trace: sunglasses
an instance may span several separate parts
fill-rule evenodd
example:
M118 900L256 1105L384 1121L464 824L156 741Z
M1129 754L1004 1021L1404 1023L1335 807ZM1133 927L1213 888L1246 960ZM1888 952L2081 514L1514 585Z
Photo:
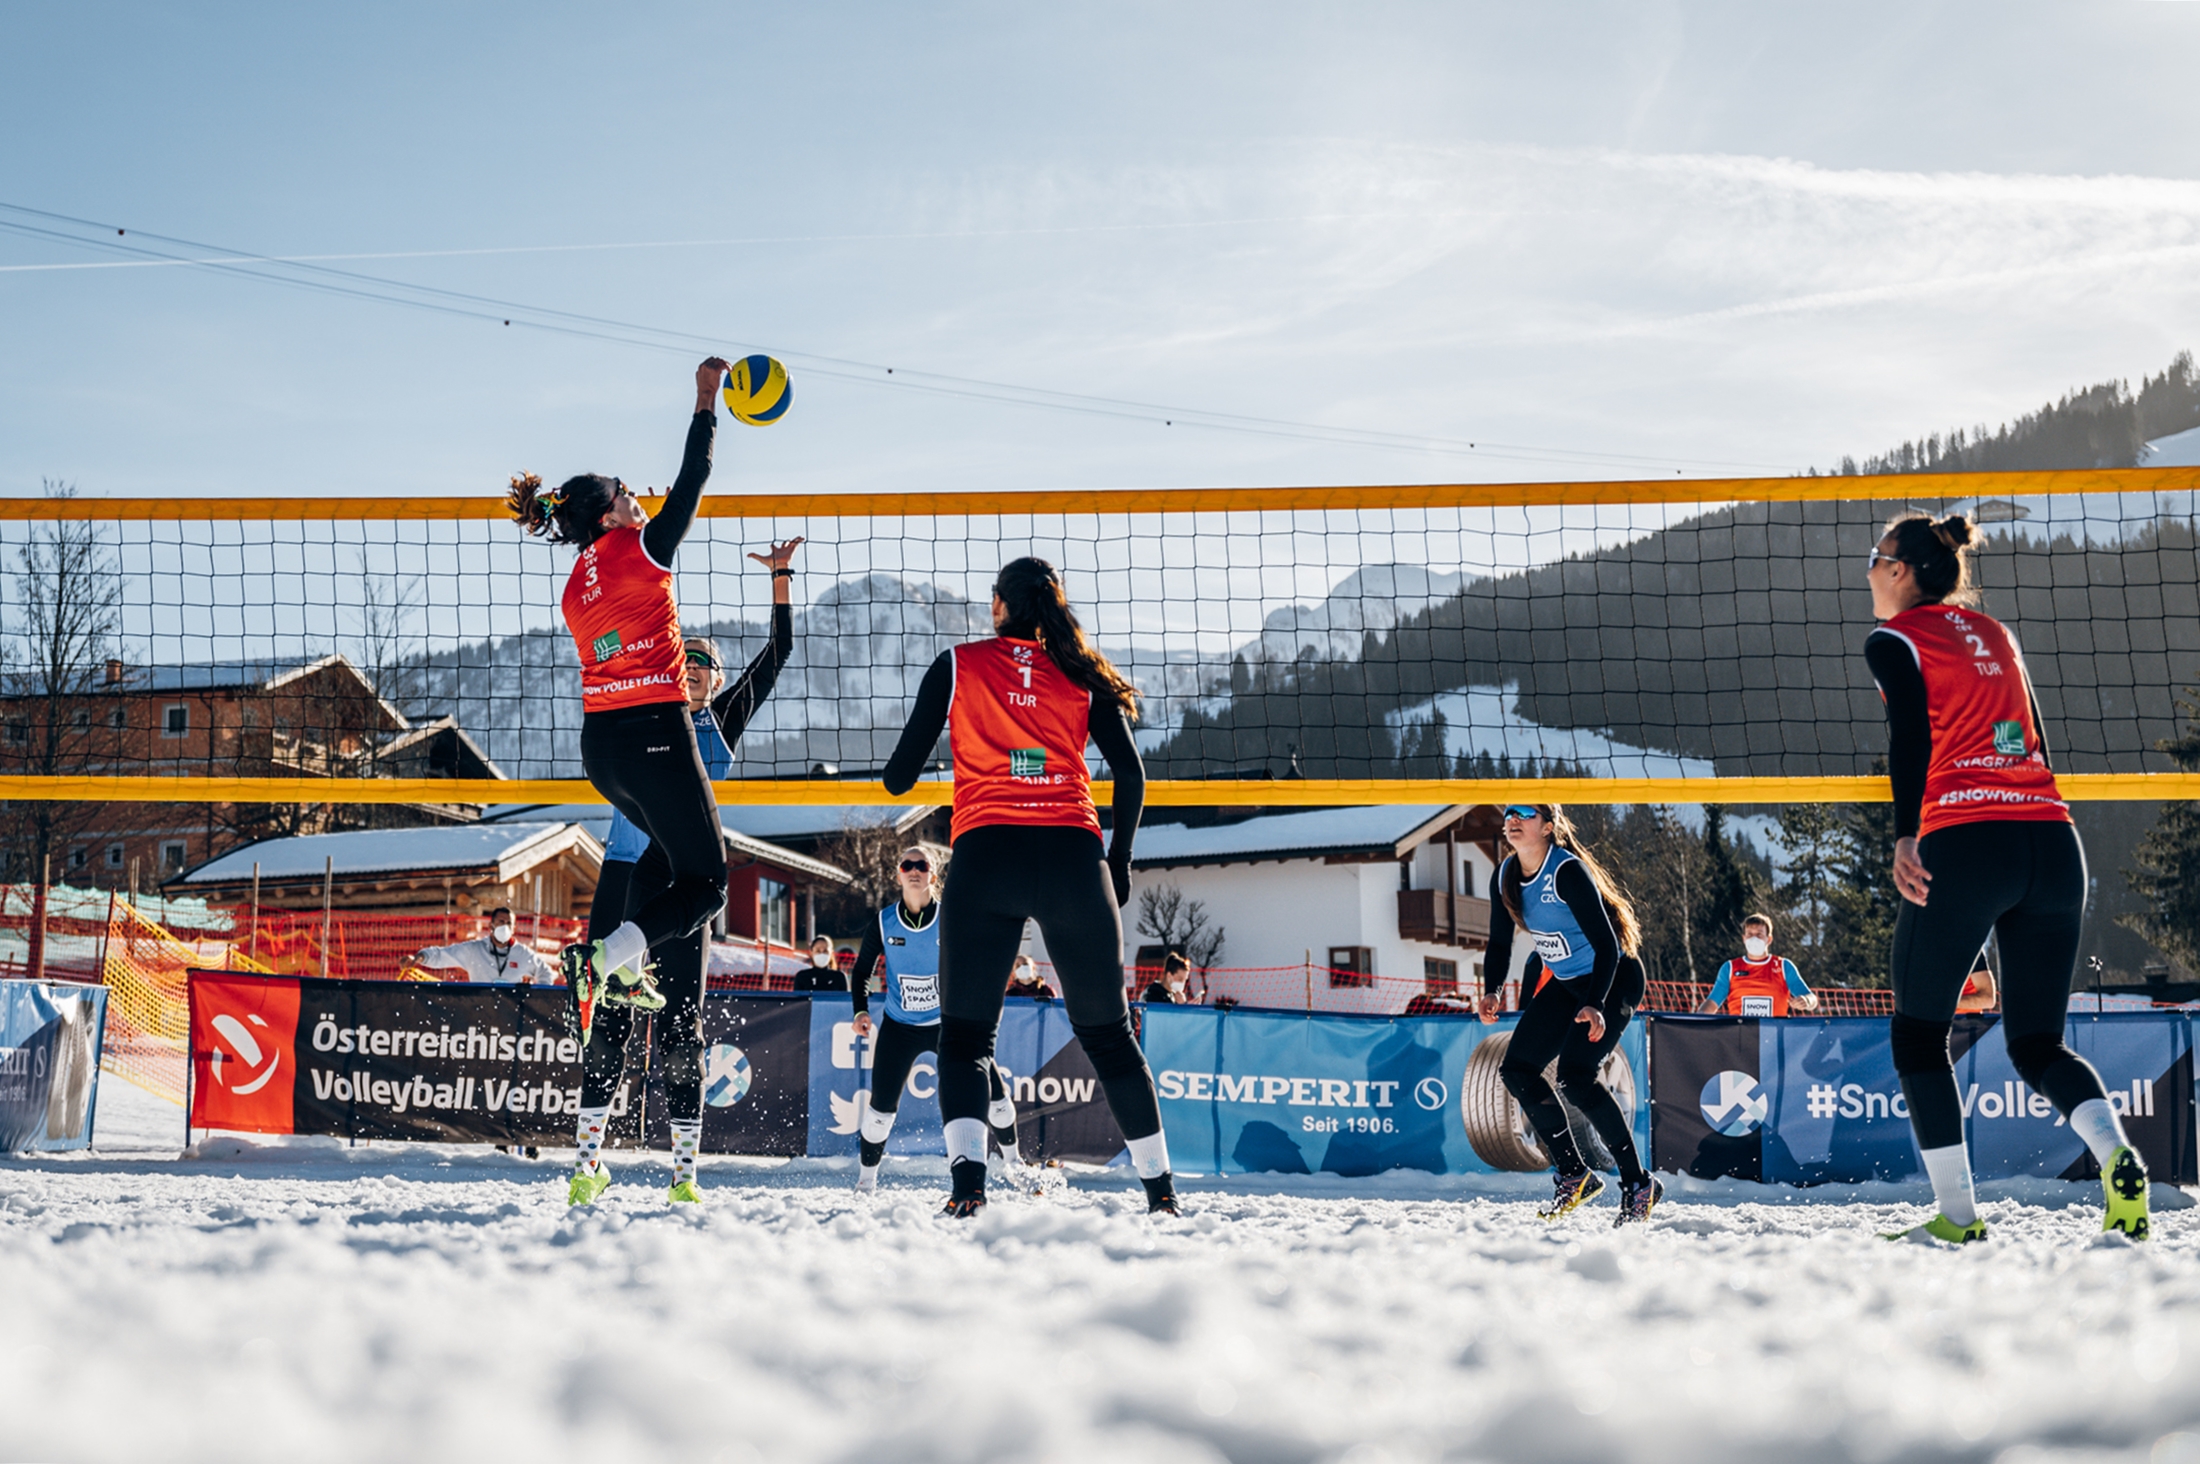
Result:
M921 860L904 860L899 865L900 872L929 872L931 867L928 862Z
M1882 562L1899 564L1906 563L1894 555L1884 553L1875 548L1868 554L1867 565L1868 574Z
M700 650L689 650L685 652L686 664L706 667L712 670L721 669L719 661L708 653Z
M1512 805L1504 808L1503 813L1505 818L1526 821L1533 820L1541 817L1539 810L1532 806L1522 805Z

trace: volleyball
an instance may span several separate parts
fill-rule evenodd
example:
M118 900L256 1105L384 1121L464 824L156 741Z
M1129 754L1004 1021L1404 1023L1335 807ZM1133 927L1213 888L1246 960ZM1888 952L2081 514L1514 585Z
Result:
M793 395L790 377L783 363L767 355L753 354L734 362L726 375L723 394L727 408L736 419L748 425L769 425L782 417L791 405Z

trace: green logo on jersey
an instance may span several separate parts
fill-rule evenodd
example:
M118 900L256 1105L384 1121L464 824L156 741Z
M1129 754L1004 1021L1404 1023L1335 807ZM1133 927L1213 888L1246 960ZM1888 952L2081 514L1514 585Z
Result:
M1044 775L1046 766L1046 754L1044 749L1034 748L1011 749L1010 756L1010 772L1012 777L1039 777Z
M595 661L600 663L619 652L622 646L622 640L620 632L614 629L598 637L593 643L593 652Z
M2024 732L2021 722L2013 721L1998 721L1993 724L1993 740L1995 751L2000 755L2022 757L2026 752Z

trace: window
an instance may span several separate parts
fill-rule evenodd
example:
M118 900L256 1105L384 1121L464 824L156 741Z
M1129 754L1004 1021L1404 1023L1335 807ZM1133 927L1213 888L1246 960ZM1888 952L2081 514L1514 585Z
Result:
M1366 987L1373 985L1372 949L1360 946L1329 947L1328 962L1331 988Z
M1427 994L1457 994L1459 988L1457 961L1437 958L1424 958L1424 989Z
M124 867L126 850L124 843L116 842L107 846L105 853L105 861L106 867L112 870L119 870Z
M187 844L183 841L164 841L160 846L160 859L161 877L165 879L181 873L184 869L187 857Z
M760 935L768 942L790 945L794 943L794 907L790 887L783 882L760 876L758 888Z
M110 712L109 719L109 727L120 730L127 726L127 712L125 708L117 707Z
M84 846L74 846L69 850L67 858L67 865L70 870L79 870L84 868L89 861L89 849Z
M257 729L259 722L259 713L256 707L248 706L241 709L240 718L241 726L247 730Z
M19 720L12 720L6 723L5 731L6 741L12 744L20 744L28 741L28 726L26 722Z
M183 704L174 704L165 707L163 714L163 736L171 738L182 737L189 732L189 707Z
M79 708L73 711L71 718L72 728L87 729L90 724L91 716L88 708Z

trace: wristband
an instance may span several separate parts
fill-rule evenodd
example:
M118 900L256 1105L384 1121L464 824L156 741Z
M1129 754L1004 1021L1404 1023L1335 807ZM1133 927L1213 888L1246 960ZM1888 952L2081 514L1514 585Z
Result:
M777 578L784 577L789 578L793 578L795 571L790 567L784 567L780 568L775 568L772 572L772 577Z

